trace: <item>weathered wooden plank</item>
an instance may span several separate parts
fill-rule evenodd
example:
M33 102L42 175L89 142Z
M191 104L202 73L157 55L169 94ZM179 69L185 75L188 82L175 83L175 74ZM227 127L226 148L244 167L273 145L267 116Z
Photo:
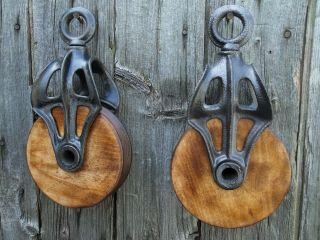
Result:
M123 119L132 139L133 153L133 161L131 171L128 179L118 193L117 200L117 239L175 239L199 239L199 234L197 224L197 220L184 210L174 194L170 180L170 164L172 152L177 141L185 129L187 104L195 86L196 80L200 78L203 69L204 1L155 1L141 0L137 1L116 1L116 59L120 65L132 70L126 72L121 69L115 73L121 75L121 90L122 102L120 114L120 118ZM140 77L136 78L130 77L131 72L137 72Z
M298 166L302 159L297 157L299 120L300 114L301 74L303 66L302 61L304 42L304 31L307 8L307 1L236 1L237 4L243 5L250 10L254 17L255 23L255 29L251 40L243 49L243 57L248 63L253 62L265 84L273 106L274 119L272 125L274 131L286 145L291 161L293 176L290 191L285 200L277 211L267 219L251 227L241 229L229 230L216 228L203 224L202 228L202 239L295 239L295 231L294 230L297 226L297 213L298 209L297 205L300 199L299 183L300 173ZM211 12L217 7L234 1L209 1L208 6ZM212 61L213 48L209 45L207 48L209 52L208 61Z
M39 231L39 226L36 193L36 189L27 170L26 164L25 149L28 132L33 120L32 113L29 101L29 83L31 71L29 40L30 32L28 5L28 1L6 1L0 1L0 83L1 87L0 106L0 181L1 184L0 189L0 239L37 239Z
M74 6L81 6L89 9L95 15L97 22L97 31L92 41L88 45L91 54L101 59L104 63L109 71L113 71L114 59L114 1L34 1L32 6L33 14L33 24L34 28L32 41L33 47L33 66L34 72L33 79L42 70L45 65L58 57L62 57L66 52L67 45L63 42L59 35L58 22L64 11ZM59 206L40 193L41 238L46 239L113 239L114 231L114 200L112 196L101 203L94 207L83 209L70 209ZM52 86L54 92L57 86Z
M319 70L320 6L316 1L270 1L211 0L203 1L102 1L79 0L75 1L30 1L2 0L0 6L0 82L1 86L0 109L0 239L189 239L316 239L319 234L319 157L319 129L316 122L319 117ZM171 154L175 145L186 126L186 109L197 82L200 78L205 64L212 61L217 50L209 41L206 30L210 14L215 8L229 3L237 3L250 9L254 16L255 26L253 37L243 50L243 55L247 62L253 62L266 86L273 105L274 117L272 128L287 146L293 169L293 179L290 192L277 212L257 225L243 229L229 230L216 228L199 222L182 208L173 191L169 171ZM89 8L95 15L98 22L98 31L89 46L92 53L100 58L111 72L116 64L115 75L121 91L120 119L124 122L130 134L133 146L133 163L129 178L117 194L95 207L86 209L67 209L55 204L37 191L30 177L25 161L25 146L27 134L32 122L32 113L29 101L29 85L46 64L65 53L66 45L59 39L58 22L63 12L73 6L83 6ZM226 23L221 30L229 34L238 28ZM56 92L57 86L53 85L51 90Z
M320 50L319 46L320 38L320 3L317 1L310 1L308 16L308 23L306 26L306 42L304 58L304 80L302 96L307 100L303 103L304 109L305 123L301 131L306 133L302 136L302 140L299 147L303 161L303 170L301 175L302 187L302 196L300 200L301 205L299 226L297 226L297 231L299 231L298 239L312 239L319 238L320 234L320 197L319 193L320 181L319 177L320 173L320 166L319 161L320 153L319 149L320 143L319 139L320 131L318 121L320 117L319 93L320 87L319 81L320 69Z

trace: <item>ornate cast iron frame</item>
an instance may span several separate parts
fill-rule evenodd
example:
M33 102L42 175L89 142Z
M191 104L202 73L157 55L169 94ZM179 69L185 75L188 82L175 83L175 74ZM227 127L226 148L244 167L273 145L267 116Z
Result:
M55 60L48 65L39 76L32 88L31 99L33 110L46 122L58 165L65 171L76 171L82 166L83 162L86 139L91 126L96 117L99 113L102 106L114 111L118 110L119 104L119 95L118 90L111 77L104 68L103 64L97 59L90 56L86 47L86 43L91 40L95 32L96 25L94 16L86 9L78 7L67 10L63 15L59 23L60 34L63 40L69 45L69 49L64 58ZM53 74L60 70L59 80L62 87L60 95L52 97L47 94L47 90ZM85 120L81 135L76 135L77 128L76 124L77 114L77 110L79 106L84 106L88 108L89 112ZM57 107L62 108L64 113L64 135L60 136L51 110ZM81 18L84 22L86 27L83 33L79 36L74 36L70 31L70 24L73 18ZM96 84L95 74L98 74L103 83L104 88L103 91L98 92ZM80 79L75 82L75 75Z
M249 39L251 35L253 27L253 20L251 15L245 8L235 5L226 5L216 10L212 15L209 26L209 34L213 43L221 49L214 64L206 67L202 78L197 87L191 103L189 107L188 118L189 124L200 133L205 142L212 168L215 181L223 188L228 189L234 189L240 186L245 179L248 166L248 161L252 147L257 139L264 129L270 125L272 118L272 111L270 102L263 84L260 79L253 66L245 64L240 54L239 50ZM222 19L229 13L233 14L241 20L243 27L242 32L234 38L230 39L226 39L219 34L218 30L218 26ZM238 151L236 147L236 137L238 121L243 118L252 120L254 123L246 139L245 145L241 151ZM216 150L213 144L210 133L207 126L207 121L215 118L219 119L222 123L222 147L221 151ZM206 103L205 98L210 82L217 78L222 84L222 89L219 93L221 97L217 103L211 105ZM248 81L251 86L253 103L247 105L239 102L239 85L242 80Z

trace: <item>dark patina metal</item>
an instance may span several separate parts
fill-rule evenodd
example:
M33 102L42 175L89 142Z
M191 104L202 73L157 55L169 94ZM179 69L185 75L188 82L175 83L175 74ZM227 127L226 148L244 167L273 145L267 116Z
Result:
M31 99L33 110L46 122L58 165L65 171L77 171L82 165L83 161L86 138L93 122L100 111L102 106L114 111L119 107L119 94L116 86L111 77L104 68L103 64L97 59L90 56L86 47L86 43L91 40L95 32L96 26L94 16L86 9L79 7L67 10L63 15L59 24L61 37L65 42L69 44L69 50L63 59L59 59L52 62L47 66L39 76L32 88ZM47 89L54 73L60 70L59 81L61 81L61 95L52 97L47 94ZM89 112L86 119L80 136L77 135L76 128L77 110L79 106L84 106L88 108ZM54 119L52 114L52 110L57 107L63 108L64 114L64 135L60 136ZM81 17L84 22L86 27L83 33L79 36L74 36L69 30L72 19ZM98 81L103 81L104 90L98 92L96 85ZM96 73L100 79L95 79Z
M263 130L270 125L272 118L272 111L270 102L265 89L260 79L253 66L245 64L242 59L239 50L249 39L252 32L253 24L253 20L251 15L245 8L235 5L228 5L217 9L212 15L209 26L209 34L211 39L214 44L223 50L217 54L215 64L206 67L205 71L202 78L197 87L190 106L189 105L188 120L189 124L200 133L205 142L209 156L215 180L223 189L234 189L240 186L243 182L245 178L247 170L250 151L256 140ZM221 36L218 31L218 26L221 21L228 13L232 13L241 20L243 27L242 32L234 38L230 39L226 39ZM236 147L236 137L238 121L243 118L252 120L254 124L251 129L246 139L245 145L241 151L238 151ZM222 147L221 151L217 151L213 145L211 136L207 126L208 120L218 118L222 123ZM213 104L207 104L205 100L209 85L214 79L218 79L223 85L219 94L220 98L218 102ZM239 101L240 93L240 81L246 81L251 85L253 102L249 104L244 104Z

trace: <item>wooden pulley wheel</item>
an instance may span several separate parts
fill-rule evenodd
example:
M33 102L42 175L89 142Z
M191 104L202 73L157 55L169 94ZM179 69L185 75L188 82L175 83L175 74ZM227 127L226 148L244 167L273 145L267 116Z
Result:
M45 122L40 118L36 120L30 132L27 145L27 160L29 169L32 176L38 187L52 200L66 207L87 207L98 203L118 188L126 178L130 167L131 159L131 146L126 132L123 126L117 118L108 110L103 108L98 116L92 124L86 143L83 166L77 171L72 172L65 171L58 166L52 145ZM61 108L57 108L52 111L60 134L64 135L63 120L63 112ZM81 133L84 122L88 112L86 108L80 107L77 114L77 132ZM71 162L73 156L69 156Z
M250 157L250 161L246 178L244 182L239 188L232 190L227 190L220 187L215 181L212 174L212 170L205 144L201 136L196 130L189 128L183 135L174 152L172 160L171 171L172 180L174 189L178 198L186 209L202 221L212 225L227 228L233 228L251 225L267 217L276 210L284 198L289 188L291 180L291 170L288 155L283 144L274 134L270 129L265 129L258 139L253 148ZM208 127L212 137L214 145L219 148L221 140L222 125L216 120L209 120ZM247 120L241 120L238 125L237 138L237 145L242 146L251 127L251 121ZM225 172L225 178L233 178L233 172Z
M215 10L211 17L209 25L209 36L213 43L221 49L216 58L214 64L207 66L201 79L198 84L188 110L188 122L191 127L184 133L175 149L172 159L171 172L173 186L178 198L188 211L201 220L209 224L226 228L235 228L251 225L267 217L276 210L288 191L291 179L291 170L288 155L283 144L272 132L269 128L272 120L272 107L266 91L261 80L253 66L245 63L240 54L240 48L249 40L253 27L253 18L249 11L238 5L226 5ZM240 18L243 28L240 34L234 38L228 39L221 36L218 27L222 19L230 13Z

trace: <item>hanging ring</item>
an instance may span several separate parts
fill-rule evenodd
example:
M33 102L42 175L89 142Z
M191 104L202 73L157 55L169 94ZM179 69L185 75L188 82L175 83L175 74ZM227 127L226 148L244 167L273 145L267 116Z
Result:
M215 45L223 50L228 51L237 50L245 44L247 43L251 36L253 28L253 18L249 11L241 6L235 5L227 5L219 8L215 10L210 20L209 25L209 35L211 40ZM218 30L218 27L222 19L229 13L232 13L241 20L243 27L242 31L236 37L229 39L222 37Z
M96 24L95 19L91 12L88 10L84 8L80 7L77 7L70 9L64 13L60 20L59 24L60 34L63 40L68 44L72 46L84 46L87 42L91 40L95 32L96 28ZM83 33L79 36L75 36L70 32L69 27L70 24L72 20L81 17L82 17L85 23L86 27L86 28Z

